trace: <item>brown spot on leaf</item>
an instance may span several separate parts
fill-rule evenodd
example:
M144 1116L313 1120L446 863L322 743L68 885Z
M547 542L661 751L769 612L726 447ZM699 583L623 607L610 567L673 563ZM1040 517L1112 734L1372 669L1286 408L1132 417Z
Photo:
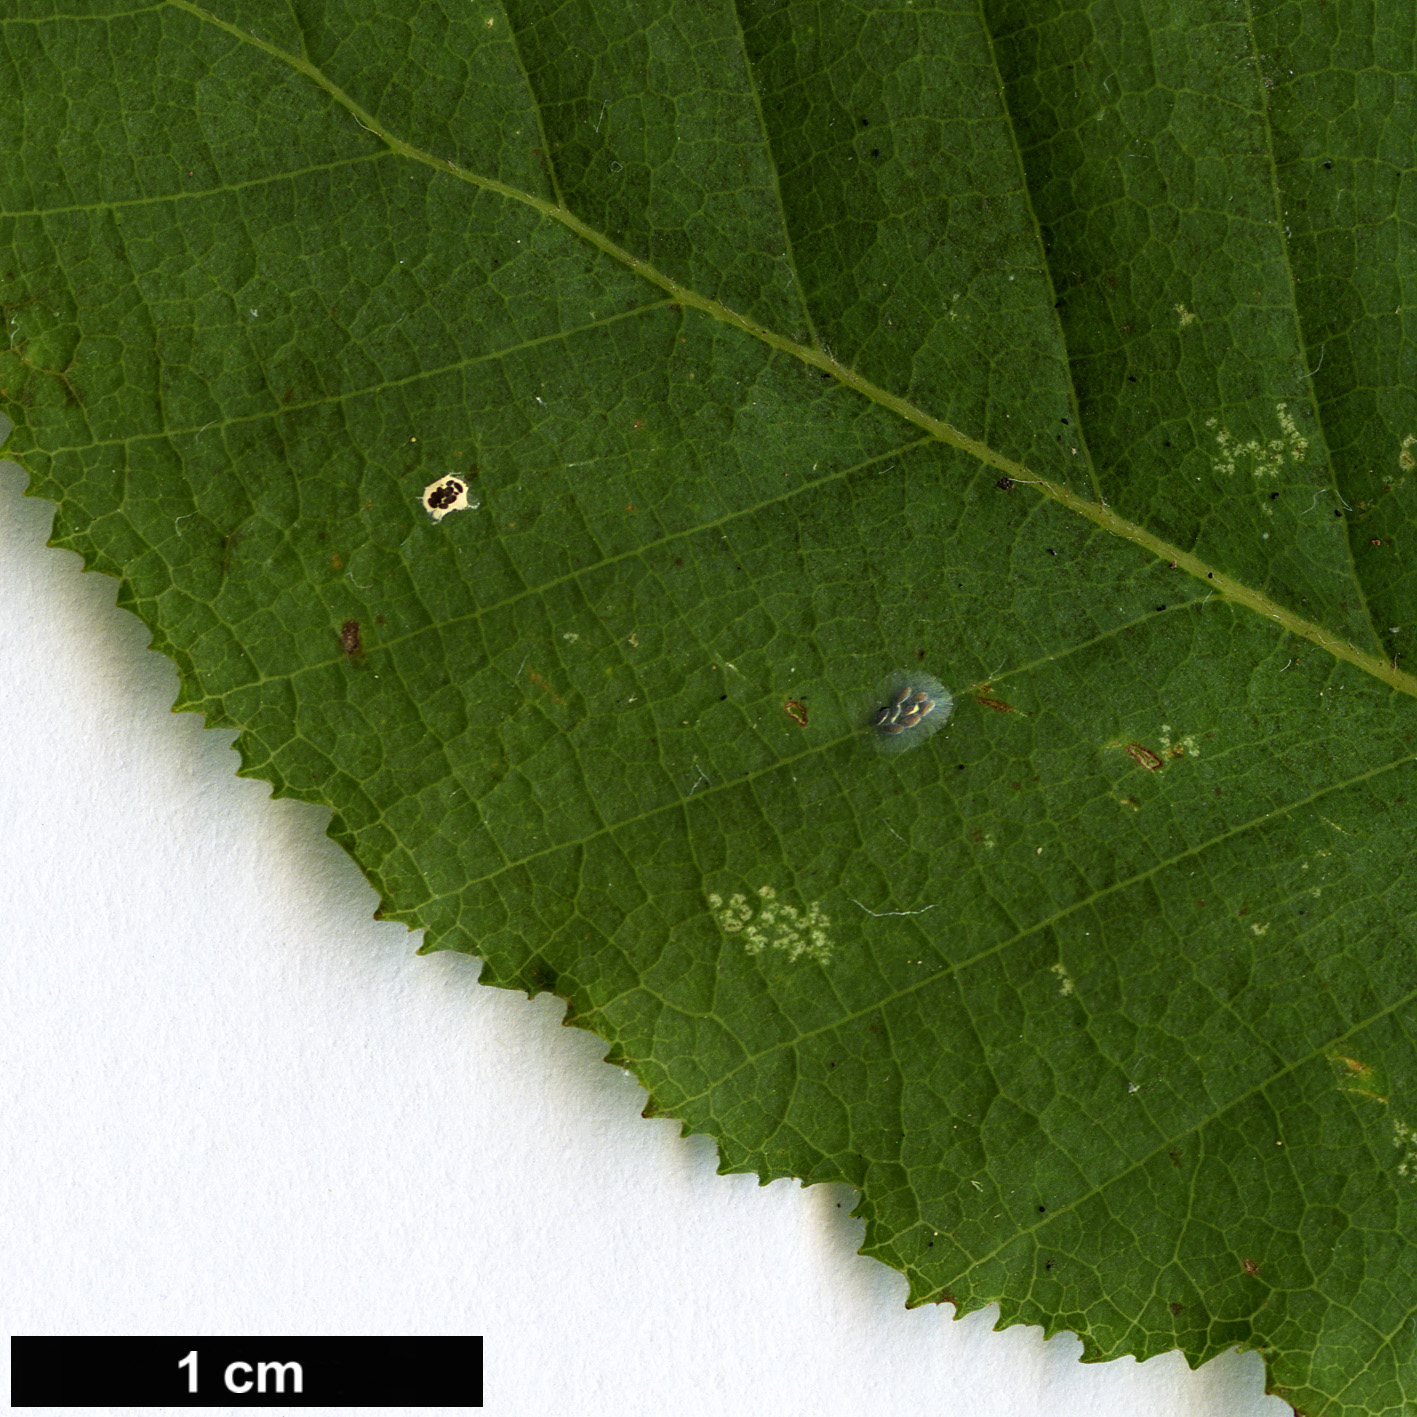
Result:
M1141 745L1134 743L1126 745L1125 751L1138 765L1147 770L1154 772L1160 769L1162 765L1162 759L1155 753Z
M1259 1276L1259 1267L1258 1263L1251 1259L1245 1258L1242 1262L1243 1269L1248 1275L1255 1276Z
M789 699L784 702L783 707L786 714L801 727L805 728L808 723L808 712L806 706L800 701L793 699Z
M564 704L564 699L554 693L548 681L541 675L534 670L528 670L527 675L528 679L539 689L548 695L558 706Z
M346 620L342 626L340 634L341 647L344 654L351 659L359 658L363 653L360 624L357 620Z

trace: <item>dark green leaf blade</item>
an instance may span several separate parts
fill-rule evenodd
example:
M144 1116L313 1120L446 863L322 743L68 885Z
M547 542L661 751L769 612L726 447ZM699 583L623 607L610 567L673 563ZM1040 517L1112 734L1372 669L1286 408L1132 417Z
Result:
M490 982L560 992L671 1114L717 1138L726 1167L858 1185L869 1250L908 1274L914 1295L1082 1333L1090 1357L1258 1346L1280 1391L1313 1412L1404 1411L1412 1362L1413 1083L1413 683L1390 658L1407 609L1400 540L1416 415L1400 296L1414 269L1395 125L1410 119L1412 36L1358 4L1338 23L1319 6L1080 9L725 5L301 6L290 18L176 1L128 15L17 14L6 27L11 90L25 95L2 191L9 349L0 364L14 451L58 505L55 538L111 573L183 672L182 705L240 729L244 770L334 809L332 831L429 947L475 950ZM943 680L959 701L947 729L896 757L874 753L868 722L893 671ZM474 505L433 521L423 489L452 472Z

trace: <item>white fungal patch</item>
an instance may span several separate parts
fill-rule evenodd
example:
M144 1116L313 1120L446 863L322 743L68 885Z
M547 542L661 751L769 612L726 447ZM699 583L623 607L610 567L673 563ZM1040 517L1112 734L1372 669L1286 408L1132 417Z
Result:
M1291 459L1296 462L1303 462L1306 458L1309 444L1307 438L1302 435L1285 402L1278 402L1275 410L1284 438L1288 445Z
M451 512L469 509L475 509L481 504L478 500L469 498L467 484L461 477L449 474L428 485L422 493L422 504L436 523Z
M1241 460L1249 459L1253 478L1278 478L1287 458L1294 463L1306 461L1309 442L1301 433L1285 402L1275 404L1275 414L1282 436L1263 443L1254 438L1241 442L1214 417L1207 419L1205 426L1215 432L1218 453L1212 460L1212 467L1216 472L1226 476L1234 475Z
M1268 923L1253 923L1250 927L1252 934L1257 937L1262 937L1267 935L1270 927Z
M1408 434L1403 440L1398 457L1399 465L1404 472L1413 470L1414 466L1417 466L1417 460L1414 456L1412 449L1417 442L1417 434Z
M1185 327L1196 323L1199 317L1193 312L1187 309L1183 303L1178 303L1173 307L1179 318L1180 327Z
M756 956L766 950L781 950L793 961L805 955L821 964L829 962L833 947L830 935L831 921L817 901L802 910L778 900L776 890L769 885L757 889L757 903L741 893L733 893L726 902L718 893L709 895L708 904L718 926L726 934L743 936L745 952Z
M1402 1121L1393 1119L1392 1142L1402 1153L1397 1169L1399 1177L1408 1178L1417 1177L1417 1130Z
M1190 734L1178 737L1173 742L1171 725L1162 724L1159 737L1162 752L1174 758L1185 756L1197 757L1200 753L1199 743L1196 735Z
M882 754L893 755L907 751L931 736L948 722L953 712L953 698L949 691L933 677L917 671L898 671L887 678L868 707L865 728L867 744Z
M1068 973L1064 964L1060 961L1050 966L1050 972L1059 979L1059 994L1064 997L1071 995L1074 991L1074 982Z

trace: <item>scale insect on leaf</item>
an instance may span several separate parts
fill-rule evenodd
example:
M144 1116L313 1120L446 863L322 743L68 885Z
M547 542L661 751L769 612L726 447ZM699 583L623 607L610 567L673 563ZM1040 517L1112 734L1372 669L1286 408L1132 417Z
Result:
M947 723L953 712L953 699L948 689L932 677L919 671L898 671L887 678L869 714L867 741L878 752L891 755L906 751L922 742Z

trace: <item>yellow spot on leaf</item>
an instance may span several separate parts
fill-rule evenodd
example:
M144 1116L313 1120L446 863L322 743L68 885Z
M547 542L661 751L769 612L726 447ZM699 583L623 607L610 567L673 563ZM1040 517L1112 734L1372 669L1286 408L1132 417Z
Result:
M1249 459L1253 477L1273 479L1281 473L1287 455L1290 462L1306 461L1309 442L1301 433L1285 401L1275 404L1275 414L1282 436L1263 443L1254 438L1241 442L1214 417L1206 420L1206 426L1215 431L1218 453L1212 460L1213 469L1219 474L1229 476L1235 474L1239 460Z
M756 907L743 893L735 893L725 902L719 894L709 894L708 903L717 925L727 935L743 935L745 952L756 956L766 950L780 950L792 961L804 955L824 965L832 954L831 921L818 902L811 902L804 910L778 901L775 888L764 885L756 891L759 903Z
M1197 757L1200 753L1199 743L1195 734L1185 735L1173 740L1171 724L1162 724L1160 732L1160 744L1163 752L1174 758L1186 756Z

